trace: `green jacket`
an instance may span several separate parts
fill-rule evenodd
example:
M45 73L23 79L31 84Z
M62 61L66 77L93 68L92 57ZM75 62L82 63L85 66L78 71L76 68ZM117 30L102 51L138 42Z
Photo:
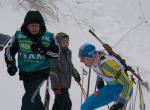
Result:
M31 72L43 70L50 67L50 63L49 60L46 59L45 56L37 52L35 52L31 50L32 40L26 36L22 34L21 30L16 32L16 37L19 45L18 58L18 68L23 71L27 72ZM53 35L52 33L45 32L43 36L42 35L41 43L46 47L50 46L51 39Z

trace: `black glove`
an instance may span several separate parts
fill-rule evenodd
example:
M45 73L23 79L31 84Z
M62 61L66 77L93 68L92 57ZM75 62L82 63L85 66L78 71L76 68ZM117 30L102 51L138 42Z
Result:
M11 77L12 76L15 75L16 71L17 73L17 68L15 64L16 63L11 63L7 65L7 71Z
M44 51L46 47L45 47L39 42L33 42L31 46L31 49L34 51L40 51L38 52L43 51Z
M121 103L116 103L118 104L113 104L110 109L111 110L117 110L122 109L124 105Z
M48 47L44 47L40 42L33 42L31 46L31 50L33 51L37 51L41 54L45 54L44 55L47 53L48 49Z
M38 51L38 46L37 42L33 42L31 46L31 50L34 51Z
M78 75L77 74L75 78L74 78L77 83L79 83L81 80L80 76Z
M104 87L104 81L102 80L98 81L97 81L96 85L98 89L100 89Z

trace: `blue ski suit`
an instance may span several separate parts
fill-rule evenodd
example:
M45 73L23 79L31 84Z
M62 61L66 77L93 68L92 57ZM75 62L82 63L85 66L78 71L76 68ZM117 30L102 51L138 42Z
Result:
M98 64L94 64L92 65L92 69L93 69L96 74L97 72L98 77L102 78L106 83L106 86L102 88L97 91L99 95L97 96L93 95L89 96L81 106L81 110L94 110L98 108L106 105L114 101L117 101L115 102L125 104L128 100L132 93L132 81L130 80L126 74L122 65L115 57L111 56L105 56L105 58L103 60L101 59Z

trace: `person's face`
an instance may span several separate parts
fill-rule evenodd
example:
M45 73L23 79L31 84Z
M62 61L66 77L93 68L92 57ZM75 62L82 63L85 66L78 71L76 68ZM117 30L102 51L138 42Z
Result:
M32 23L34 24L29 24L28 23L27 28L32 35L35 35L39 33L40 29L40 24Z
M60 43L60 47L64 48L68 48L69 44L69 39L66 37L62 39Z
M81 62L85 64L85 66L90 67L91 67L94 61L94 58L90 58L84 57L85 58L81 58L80 61Z

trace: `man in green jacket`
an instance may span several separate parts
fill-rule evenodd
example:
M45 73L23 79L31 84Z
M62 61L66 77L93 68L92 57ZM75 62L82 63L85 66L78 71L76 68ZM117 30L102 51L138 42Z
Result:
M45 80L49 77L50 65L50 61L48 61L52 58L57 58L59 55L59 51L60 51L59 47L55 41L54 36L53 38L53 33L49 32L46 31L46 28L44 20L42 16L39 11L28 11L28 12L25 17L23 25L21 26L21 30L17 31L13 37L12 40L7 47L5 51L5 59L7 66L7 70L10 75L13 76L17 71L19 68L19 76L21 81L22 79L24 85L25 93L22 99L22 105L21 110L45 110L40 95L40 88L44 81ZM15 57L16 53L18 53L18 58L17 60L18 64L18 68L16 65L16 61Z

